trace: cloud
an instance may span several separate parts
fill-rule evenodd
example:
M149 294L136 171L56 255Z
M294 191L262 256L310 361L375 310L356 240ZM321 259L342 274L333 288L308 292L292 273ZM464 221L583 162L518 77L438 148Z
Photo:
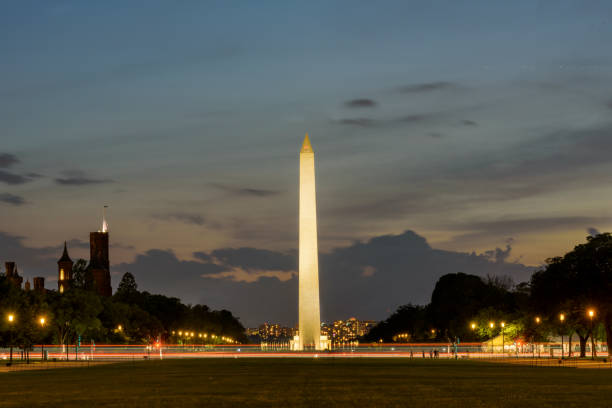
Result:
M24 199L22 197L8 193L0 193L0 202L13 205L16 206L20 206L25 204L26 203Z
M28 182L32 180L31 179L23 176L6 171L2 170L0 170L0 182L3 182L10 185L14 185L23 184Z
M344 118L346 119L341 119L336 122L344 125L348 125L362 127L372 127L377 125L381 123L381 122L373 119L367 118Z
M374 100L365 98L361 98L359 99L354 99L347 101L346 101L344 105L349 108L368 108L375 107L377 104Z
M60 185L71 186L78 186L98 184L108 183L115 182L110 179L99 179L91 178L86 176L80 172L65 172L65 177L56 178L55 182Z
M75 238L68 241L67 242L68 249L73 248L89 249L91 247L90 246L89 242L88 242L78 239Z
M20 161L15 155L7 153L0 153L0 168L8 168L15 164L19 163Z
M277 195L281 193L280 191L261 189L250 188L230 186L230 185L219 183L210 183L210 185L218 189L229 193L235 195L245 196L262 197L267 197Z
M599 235L600 233L601 232L597 229L593 227L588 227L587 230L588 234L593 237Z
M427 303L437 279L444 274L462 271L479 275L511 276L517 282L527 280L533 268L517 263L507 262L510 246L480 254L445 251L432 248L424 238L411 231L407 231L401 234L377 236L367 241L337 248L327 253L320 253L320 285L322 318L326 320L356 316L363 319L381 319L398 306L410 302L422 304ZM266 320L293 325L297 320L298 285L297 272L297 251L281 252L255 248L220 248L213 251L194 253L195 261L180 261L170 250L152 250L137 256L134 262L112 266L118 273L129 271L135 274L139 286L147 290L180 297L187 302L202 302L216 309L227 308L239 316L246 325L256 325Z
M19 270L21 275L30 278L37 276L46 276L56 273L57 261L62 254L63 244L55 246L39 247L29 247L24 242L25 238L0 231L0 265L7 261L15 261Z
M220 272L204 275L204 277L214 279L229 279L235 282L243 282L252 283L264 278L275 278L282 282L285 282L297 276L297 271L266 270L256 269L246 269L239 267L233 267L228 270Z
M436 91L440 90L457 89L458 87L456 83L441 81L436 82L432 82L402 86L397 88L399 92L404 93L419 93Z
M465 119L461 121L462 124L466 126L475 126L479 125L475 122L476 121Z
M376 272L376 268L373 267L369 265L367 265L363 267L362 271L361 276L365 277L369 277L373 276Z
M187 224L202 226L206 224L206 221L204 217L198 214L178 212L174 212L176 213L172 213L157 215L154 217L166 220L175 220Z
M505 249L497 248L491 250L485 251L482 255L493 262L498 263L506 262L510 255L512 248L510 244L507 244Z

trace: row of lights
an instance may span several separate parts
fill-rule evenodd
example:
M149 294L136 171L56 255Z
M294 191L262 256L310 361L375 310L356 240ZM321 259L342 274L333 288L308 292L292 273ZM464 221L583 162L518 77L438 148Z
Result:
M196 334L195 332L183 331L178 331L178 334L176 331L172 331L172 335L177 335L180 337L191 338L195 338ZM226 342L232 343L234 342L232 338L221 336L219 337L214 334L211 334L210 338L214 339L218 338ZM207 333L198 333L196 337L205 339L209 336L208 335Z
M11 313L7 315L7 321L11 324L15 322L16 320L15 315ZM42 316L38 319L38 323L42 326L44 326L46 322L46 318L43 316Z
M588 317L592 320L595 315L595 311L592 309L588 309L587 312ZM559 319L562 323L563 322L565 321L566 317L564 313L560 313L559 315ZM540 324L542 319L538 316L535 317L535 323ZM492 330L495 326L495 323L490 321L489 326ZM472 330L476 329L476 323L471 323L471 326L470 324ZM500 324L501 327L504 328L506 323L502 321Z

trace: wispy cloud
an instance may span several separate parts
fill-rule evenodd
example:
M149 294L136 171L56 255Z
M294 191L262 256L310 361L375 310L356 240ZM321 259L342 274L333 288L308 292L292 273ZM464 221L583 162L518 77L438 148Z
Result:
M157 215L154 217L166 220L173 220L181 222L186 224L202 226L206 224L206 220L202 215L193 213L177 212L172 213L164 214Z
M77 170L72 170L68 171L63 171L63 177L56 178L55 181L57 184L67 186L78 186L109 183L114 182L114 181L110 179L105 179L93 178L88 176L81 171Z
M2 170L0 170L0 182L2 182L11 185L15 185L24 184L28 182L32 181L31 178L26 177L6 171Z
M265 197L277 195L281 193L280 191L272 190L251 188L245 187L238 187L220 183L211 183L211 186L224 191L235 195L248 196L261 197Z
M7 153L0 153L0 168L8 168L15 164L19 163L20 161L15 155Z
M398 87L397 90L402 93L414 93L429 92L441 90L455 89L459 88L457 84L451 82L441 81L431 82L416 84L407 85Z
M359 99L354 99L347 101L346 101L344 105L349 108L371 108L376 106L377 104L374 100L366 98L357 98Z
M16 206L20 206L25 204L26 202L23 198L23 197L15 195L8 193L0 193L0 202Z

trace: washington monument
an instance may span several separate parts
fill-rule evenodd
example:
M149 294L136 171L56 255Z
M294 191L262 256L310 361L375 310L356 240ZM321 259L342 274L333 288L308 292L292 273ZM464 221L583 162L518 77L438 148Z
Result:
M299 204L299 340L298 349L321 349L320 324L320 312L319 289L317 227L315 178L314 159L314 153L307 133L300 152L300 181Z

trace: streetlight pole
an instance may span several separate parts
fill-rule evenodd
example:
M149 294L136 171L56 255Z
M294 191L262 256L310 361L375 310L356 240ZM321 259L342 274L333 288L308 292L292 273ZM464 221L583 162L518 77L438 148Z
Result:
M42 337L41 346L41 361L45 360L44 359L44 336ZM41 326L41 329L44 328L45 323L46 321L45 317L40 317L39 322Z
M10 334L9 338L10 344L10 357L9 364L12 364L13 354L13 325L15 318L13 314L8 314L7 319L9 323L9 330Z
M505 341L504 334L505 322L501 322L502 340L502 356L504 355L505 351Z
M593 318L595 314L594 310L590 309L589 311L588 309L588 315L590 319L591 333L591 344L592 360L594 360L595 356L595 348L594 335Z
M564 355L563 338L563 331L561 331L561 359L564 359ZM559 316L560 322L563 324L565 320L565 316L562 312Z
M494 338L491 342L491 354L493 357L494 349ZM494 323L492 322L490 322L489 326L491 330L494 328Z
M540 356L540 351L537 342L536 343L535 339L538 333L537 332L534 336L534 342L537 349L538 347L538 359ZM537 323L538 327L541 321L540 317L536 317L535 319L536 325ZM535 357L535 352L534 355Z

